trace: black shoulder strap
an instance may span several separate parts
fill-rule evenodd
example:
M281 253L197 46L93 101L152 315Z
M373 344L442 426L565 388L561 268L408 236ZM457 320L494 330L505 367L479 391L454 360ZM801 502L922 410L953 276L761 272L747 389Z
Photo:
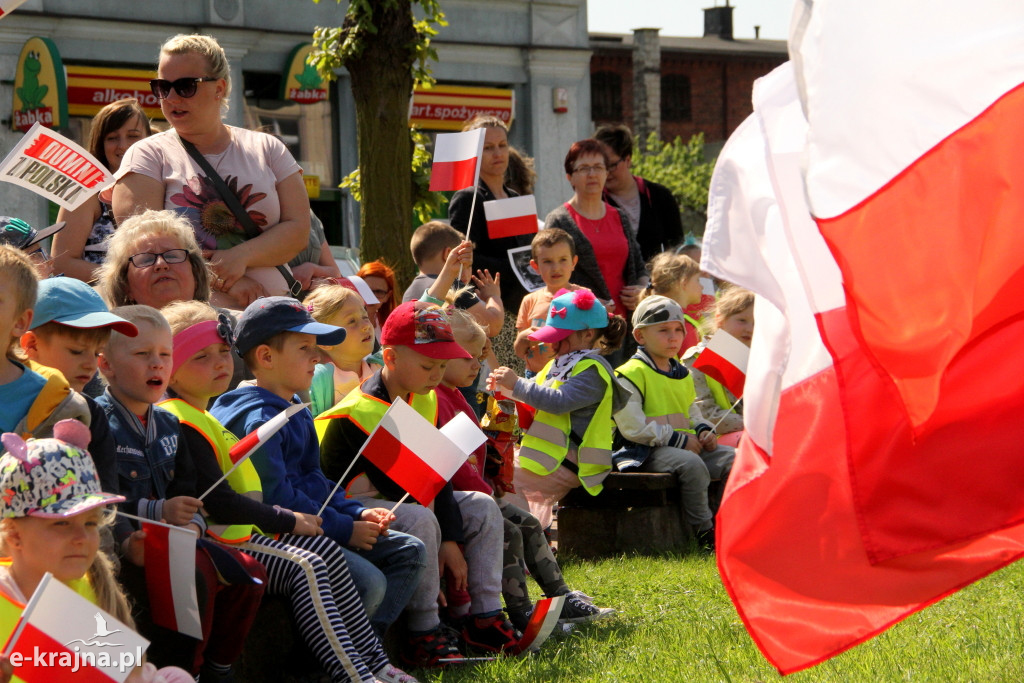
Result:
M211 181L225 203L242 226L248 240L258 237L261 233L258 227L241 204L237 196L232 192L223 179L193 144L180 136L178 137L183 147L202 169L207 178ZM301 290L301 284L292 275L289 269L283 265L278 265L277 268L286 281L290 294L297 298Z

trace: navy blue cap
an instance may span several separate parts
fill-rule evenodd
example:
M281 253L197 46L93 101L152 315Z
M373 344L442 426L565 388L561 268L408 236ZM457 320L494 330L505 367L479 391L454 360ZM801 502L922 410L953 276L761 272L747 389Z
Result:
M338 344L345 340L346 333L345 329L315 321L310 312L300 301L288 296L262 297L251 303L242 313L235 327L235 348L239 354L243 355L276 334L287 331L311 334L316 336L316 343L329 346Z

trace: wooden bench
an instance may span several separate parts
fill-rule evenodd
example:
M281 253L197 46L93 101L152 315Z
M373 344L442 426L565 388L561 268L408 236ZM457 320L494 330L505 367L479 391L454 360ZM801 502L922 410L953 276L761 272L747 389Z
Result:
M645 473L613 473L605 478L603 491L597 496L592 496L581 488L574 489L560 500L557 520L559 551L583 558L608 556L626 552L643 552L677 550L687 547L691 534L689 526L682 523L678 487L674 475Z

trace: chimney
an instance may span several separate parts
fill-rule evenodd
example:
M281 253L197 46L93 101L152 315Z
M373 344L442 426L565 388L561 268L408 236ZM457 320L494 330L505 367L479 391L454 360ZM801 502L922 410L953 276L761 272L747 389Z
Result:
M634 135L640 149L646 148L646 140L651 131L660 134L661 123L660 119L661 111L661 62L659 28L634 29L633 62L633 96L634 100L633 127Z
M733 40L733 26L732 13L734 8L729 6L728 1L725 6L721 7L704 8L704 37L718 37L727 40Z
M755 25L754 28L755 35L755 39L759 39L760 30L761 26L759 25Z

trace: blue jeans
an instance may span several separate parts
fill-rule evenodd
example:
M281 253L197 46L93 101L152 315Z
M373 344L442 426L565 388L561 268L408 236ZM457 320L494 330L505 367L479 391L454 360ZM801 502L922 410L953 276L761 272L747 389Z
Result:
M354 550L345 546L344 551L350 573L369 616L371 624L379 637L399 617L419 584L426 565L426 551L423 542L408 534L390 530L387 536L378 537L376 544L370 551Z

